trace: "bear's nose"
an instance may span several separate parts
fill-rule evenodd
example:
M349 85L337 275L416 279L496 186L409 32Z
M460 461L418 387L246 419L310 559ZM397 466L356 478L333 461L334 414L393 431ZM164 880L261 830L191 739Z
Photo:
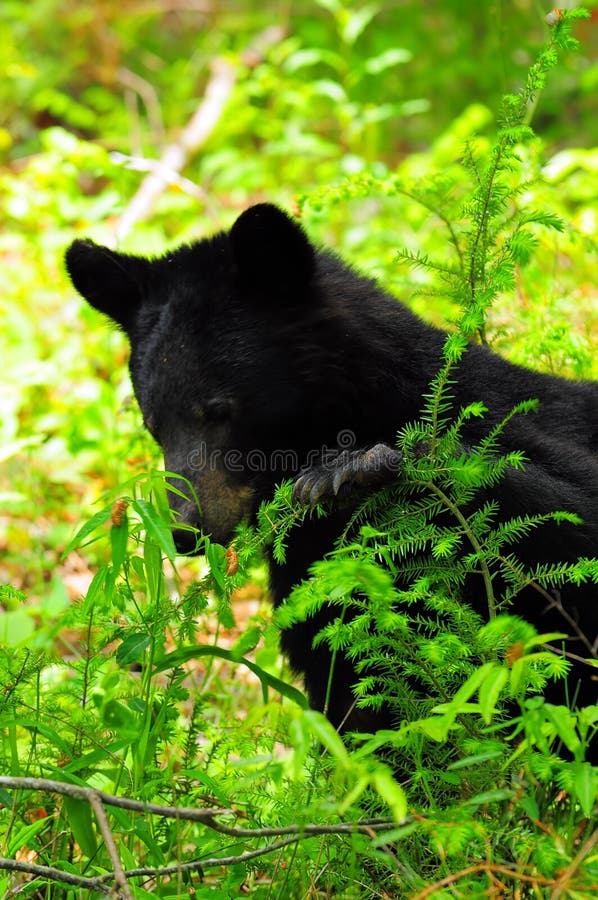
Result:
M197 544L197 535L195 531L185 529L175 528L172 533L175 546L178 554L183 555L193 554L196 550Z

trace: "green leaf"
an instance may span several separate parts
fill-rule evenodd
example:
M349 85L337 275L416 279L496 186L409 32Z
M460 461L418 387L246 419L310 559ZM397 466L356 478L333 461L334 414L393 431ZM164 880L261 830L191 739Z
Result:
M374 788L389 807L395 820L398 824L406 820L408 808L406 794L388 769L380 767L373 772L372 783Z
M479 765L490 760L499 758L503 755L502 751L497 749L498 750L492 750L477 754L472 755L458 760L447 767L450 770L456 770Z
M569 765L574 772L573 788L585 816L589 818L591 815L596 801L598 797L598 769L588 762L576 762Z
M391 67L408 62L412 59L412 53L406 49L395 47L387 50L374 57L367 60L364 66L365 71L369 74L373 74L377 75Z
M30 730L35 734L38 733L47 739L49 743L54 745L61 756L69 758L72 751L71 745L53 729L46 725L38 719L20 716L18 720L18 727ZM5 716L0 716L0 728L7 728L15 724L15 720L11 712Z
M535 798L530 795L525 795L520 798L519 803L529 818L533 820L538 820L540 816L539 807Z
M581 748L581 743L575 729L575 716L568 708L561 706L553 706L552 704L546 703L543 707L546 717L554 726L557 734L571 753L576 757Z
M347 794L343 798L338 808L338 815L343 817L351 806L358 802L362 795L370 786L371 779L365 774L363 774L355 780Z
M473 672L460 688L448 704L443 704L436 708L444 710L452 709L458 712L462 710L464 704L479 688L492 673L496 670L497 666L495 662L490 662L484 664Z
M262 632L261 628L257 626L253 626L246 629L237 640L231 649L232 653L238 658L242 658L244 654L253 650L259 642Z
M485 723L489 725L496 710L496 703L503 688L509 680L509 673L507 669L502 667L494 667L488 674L488 676L479 688L478 697L482 716Z
M30 845L34 837L43 829L48 827L48 818L40 818L29 824L19 827L18 825L13 829L6 831L10 836L10 840L6 846L5 853L9 858L13 857L22 847ZM12 804L11 795L9 795L8 807L10 808Z
M500 802L512 799L515 795L515 791L506 789L496 789L481 793L473 797L467 798L463 801L466 805L485 805L489 803Z
M446 738L451 727L454 721L454 717L448 716L432 716L429 718L418 722L416 727L433 740L439 743L443 742Z
M112 557L112 564L115 572L119 571L125 559L128 540L128 518L126 512L123 511L120 525L113 524L110 530L110 534Z
M163 580L162 555L161 550L159 546L147 532L143 545L143 566L144 578L147 588L148 599L152 603L157 603L160 597Z
M4 614L0 615L0 643L7 647L16 647L22 644L28 644L37 629L31 612L25 607L2 613Z
M226 566L226 562L225 558L226 548L218 543L213 543L206 537L205 546L205 554L213 576L218 586L224 591L226 588L226 578L225 574Z
M306 67L325 64L331 67L335 70L342 68L343 61L341 56L328 49L310 48L306 49L300 49L291 54L284 62L283 67L283 71L287 73L295 73Z
M136 721L129 708L123 703L115 699L110 699L102 706L102 713L103 719L106 725L116 730L130 728L135 728Z
M343 0L316 0L317 5L318 5L332 13L332 14L337 15L341 13L343 9Z
M371 4L354 11L349 11L346 7L343 11L345 20L342 29L342 36L345 43L349 45L353 45L364 31L379 11L379 6L375 4Z
M85 855L92 858L97 853L97 842L93 826L92 813L88 802L67 796L63 796L63 803L66 816L72 830L74 838Z
M108 566L102 566L95 574L88 588L83 605L83 612L84 616L88 616L95 604L98 598L105 599L106 593L104 590L107 577L112 573Z
M237 656L231 651L220 647L205 645L193 645L175 651L162 657L155 662L153 672L157 673L175 668L190 660L204 656L212 656L224 659L232 663L241 663L251 670L260 680L263 686L271 688L304 709L308 707L307 699L303 693L293 686L272 675L247 658Z
M119 665L124 666L142 660L148 647L151 645L151 636L145 632L137 632L126 637L117 648L116 655L116 660Z
M351 763L348 752L340 736L330 721L321 713L315 710L310 709L306 709L303 714L304 720L308 725L310 731L338 763L345 768L350 768Z
M348 98L344 88L337 82L330 79L319 79L311 84L311 88L314 93L327 98L336 103L341 104L347 102Z
M141 498L136 498L131 501L131 504L140 517L147 533L157 544L163 554L174 564L176 555L176 551L170 527L160 517L152 505L147 501Z
M69 543L63 553L61 559L63 560L92 533L98 528L110 519L112 511L112 503L97 513L80 529Z

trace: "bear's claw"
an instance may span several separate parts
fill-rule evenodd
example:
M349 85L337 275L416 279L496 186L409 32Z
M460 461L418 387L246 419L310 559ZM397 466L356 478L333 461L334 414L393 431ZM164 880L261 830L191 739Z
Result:
M349 493L353 488L368 489L378 488L391 481L399 471L402 455L394 448L382 442L362 450L343 450L333 457L313 466L304 468L296 478L292 496L293 502L313 507L318 502L336 497L341 493Z

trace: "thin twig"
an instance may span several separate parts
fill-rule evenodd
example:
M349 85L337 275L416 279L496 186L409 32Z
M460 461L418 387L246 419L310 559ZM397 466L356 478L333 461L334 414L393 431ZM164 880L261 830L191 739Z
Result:
M140 97L146 109L150 127L153 138L159 142L163 141L164 133L164 126L161 108L157 92L153 85L148 81L129 69L123 67L118 70L117 74L125 89L132 94Z
M42 865L38 865L4 858L0 858L0 870L18 871L30 874L36 877L51 879L51 880L91 890L96 890L106 894L110 893L111 889L101 883L99 879L80 876L62 871L56 868ZM110 880L115 876L110 872Z
M203 809L165 806L160 804L146 803L112 795L83 786L70 783L31 777L22 777L0 776L0 787L11 788L17 790L29 790L60 794L89 802L90 793L96 795L102 804L119 808L159 815L164 817L203 822L210 821L216 815L231 814L232 810L224 808L209 808Z
M428 897L432 896L442 888L455 883L463 878L483 871L488 875L501 875L519 881L537 886L552 887L556 881L541 876L528 875L517 871L506 866L485 862L476 865L472 865L457 872L450 874L428 886L414 897L413 900L424 900Z
M393 818L380 818L361 820L354 822L342 822L332 825L293 825L277 828L268 827L252 829L226 825L214 820L214 816L235 815L231 808L201 808L175 807L133 800L108 794L84 786L33 777L22 777L0 776L0 787L56 793L91 802L90 797L95 795L103 805L180 820L200 822L215 831L229 836L243 838L276 837L300 834L310 836L328 834L337 834L368 833L368 830L381 831L397 826Z
M389 818L375 818L354 822L341 822L334 825L294 825L277 828L262 828L250 829L222 824L213 818L219 815L234 815L233 810L226 808L202 809L166 806L136 801L107 794L88 787L43 778L0 776L0 787L17 790L32 790L58 794L89 802L93 809L113 866L113 871L93 879L86 878L45 866L13 860L0 858L0 869L25 872L39 878L46 878L109 894L106 882L114 883L119 899L133 900L127 880L134 877L161 877L183 871L197 871L205 868L235 865L269 854L303 839L326 834L352 834L359 833L369 835L395 827L396 822ZM156 868L123 870L114 838L105 813L105 805L182 820L197 821L217 832L230 837L248 839L275 837L279 839L258 849L245 852L237 856L208 858Z
M142 877L162 877L182 872L199 871L208 868L237 865L268 854L297 842L302 839L300 834L271 843L255 851L248 851L237 856L215 857L204 859L198 859L183 863L177 863L170 866L155 868L150 867L128 870L124 873L127 878ZM108 873L98 877L98 883L103 883L112 880L112 873Z
M556 881L555 888L551 894L551 900L558 900L566 889L571 878L580 866L584 859L593 849L598 842L598 828L596 828L584 843L570 864L561 873Z
M162 161L138 156L127 155L118 151L111 151L110 156L111 162L133 171L157 174L163 181L165 185L175 185L185 193L204 203L208 200L207 194L202 187L175 171L166 167Z
M112 862L114 871L113 876L115 882L119 887L122 893L124 900L133 900L126 876L121 863L112 832L110 828L104 807L98 795L95 791L90 791L88 798L89 803L93 809L104 840L105 846Z

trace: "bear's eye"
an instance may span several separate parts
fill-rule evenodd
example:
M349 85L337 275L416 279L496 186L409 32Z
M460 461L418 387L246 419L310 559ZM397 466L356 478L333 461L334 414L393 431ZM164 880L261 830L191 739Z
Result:
M213 422L222 422L231 418L233 411L233 401L228 398L213 398L205 402L203 409L206 420Z

